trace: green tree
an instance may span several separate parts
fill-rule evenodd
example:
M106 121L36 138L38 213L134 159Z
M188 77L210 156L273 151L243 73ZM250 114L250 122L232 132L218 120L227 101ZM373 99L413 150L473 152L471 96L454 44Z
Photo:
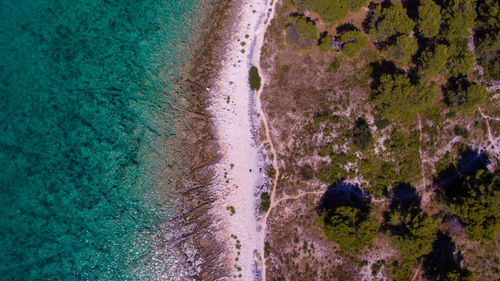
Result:
M445 92L445 101L447 105L466 114L469 114L476 110L477 106L483 104L487 97L487 91L484 85L481 84L471 83L465 78L461 78L457 79L452 79L449 83L448 87Z
M476 17L475 6L473 0L456 0L452 1L447 1L447 8L443 11L444 15L444 20L446 28L445 37L451 42L455 41L454 40L466 37L470 35L470 31L474 26L474 21Z
M466 230L471 240L478 241L482 239L492 240L500 230L500 170L497 169L494 174L484 169L480 169L474 174L461 177L454 189L458 191L456 195L448 199L452 212L458 215L465 225Z
M435 95L436 91L431 89L425 89L417 85L412 84L406 74L386 74L381 77L378 89L379 93L376 97L376 105L382 116L390 120L400 120L406 122L408 122L414 119L418 113L427 108Z
M426 79L431 78L441 73L445 68L446 63L448 58L448 47L442 44L438 44L432 51L427 50L423 52L420 59L421 63L421 67L419 72L420 76Z
M483 67L485 71L485 75L488 80L500 80L500 59L498 59L500 56L500 32L496 31L497 32L491 32L486 34L482 37L477 39L478 43L476 47L476 52L479 57L478 61Z
M359 52L367 46L368 40L360 31L348 31L341 36L341 40L343 44L343 49L347 56L351 58L355 57Z
M310 21L303 17L298 17L296 21L296 30L298 35L304 40L316 41L318 38L318 33L317 29L315 25L312 21Z
M482 29L493 30L500 30L500 3L496 0L479 0L477 4L478 4L477 8L478 14L478 21L476 24L476 28Z
M418 44L416 38L405 35L401 35L396 38L396 43L387 47L385 54L386 59L394 61L399 65L404 66L411 62L411 57L417 52L418 48Z
M379 227L379 223L375 218L369 217L366 212L364 212L357 208L349 206L338 206L333 209L329 209L324 211L318 221L320 226L325 233L328 240L335 242L344 250L351 251L357 249L361 249L371 245Z
M289 27L287 34L287 39L288 43L299 46L303 48L309 47L314 45L319 38L318 31L314 21L309 18L302 15L298 15L300 16L295 16L290 18Z
M449 78L451 76L456 76L465 75L469 74L473 69L475 58L474 54L470 51L468 47L468 43L466 39L457 39L449 46L448 51L448 59L446 65L446 70Z
M392 245L401 252L402 256L401 263L396 270L394 274L394 280L408 280L411 275L413 267L418 264L419 258L432 252L433 248L433 243L437 237L437 226L434 220L421 210L419 206L413 202L403 200L399 202L391 204L391 209L389 215L388 227Z
M371 31L375 41L383 41L387 40L390 36L401 34L410 34L413 29L415 25L414 21L410 19L407 15L406 10L400 2L398 2L385 9L381 9L381 6L377 6L374 10L374 29Z
M319 48L321 52L325 53L329 51L333 50L331 46L330 45L331 38L328 36L321 38L320 41Z
M418 26L422 34L426 37L432 37L436 36L439 32L440 27L441 23L441 7L432 0L422 0L421 4L418 8L418 13L419 17L418 22Z

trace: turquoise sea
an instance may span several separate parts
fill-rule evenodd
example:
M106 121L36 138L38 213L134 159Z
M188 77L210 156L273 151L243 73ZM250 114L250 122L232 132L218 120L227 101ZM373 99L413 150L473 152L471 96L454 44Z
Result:
M197 34L206 6L215 1L190 0L52 0L0 0L0 269L0 280L156 280L161 279L174 280L180 278L175 259L168 251L159 254L159 224L174 216L176 211L174 180L176 176L175 161L170 153L169 141L176 137L174 111L182 100L175 95L174 83L182 73L182 66L192 56L187 50Z

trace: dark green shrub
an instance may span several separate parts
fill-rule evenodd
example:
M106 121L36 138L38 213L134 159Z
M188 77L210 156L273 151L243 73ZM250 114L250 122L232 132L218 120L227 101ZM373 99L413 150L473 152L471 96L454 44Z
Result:
M376 127L380 130L382 130L386 128L390 125L390 121L384 118L380 119L377 119L375 122Z
M261 78L259 75L259 73L257 67L253 66L250 69L249 74L249 78L250 88L253 90L259 90L261 86Z
M261 204L260 208L262 212L267 212L269 210L270 206L270 197L268 193L267 192L263 192L265 193L262 193L260 199L261 197Z
M360 117L356 121L355 126L353 130L353 143L357 146L362 149L366 148L372 143L373 139L369 126L365 119Z

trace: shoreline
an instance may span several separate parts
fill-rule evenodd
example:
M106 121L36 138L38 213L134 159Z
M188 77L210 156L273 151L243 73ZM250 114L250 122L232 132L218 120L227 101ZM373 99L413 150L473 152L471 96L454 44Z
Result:
M250 65L259 67L261 50L266 29L274 10L275 0L253 0L238 3L228 0L221 0L215 4L206 17L206 27L193 48L195 55L185 67L186 75L177 82L179 95L187 102L179 111L184 121L180 126L182 146L176 151L185 168L183 176L177 180L178 199L181 208L176 217L163 224L163 229L175 229L174 234L164 235L165 246L178 254L184 269L179 268L187 280L265 280L264 254L265 224L263 220L264 214L260 212L260 193L270 187L267 177L263 146L258 143L260 103L258 99L264 83L258 93L250 90L248 80ZM232 215L230 206L235 211Z

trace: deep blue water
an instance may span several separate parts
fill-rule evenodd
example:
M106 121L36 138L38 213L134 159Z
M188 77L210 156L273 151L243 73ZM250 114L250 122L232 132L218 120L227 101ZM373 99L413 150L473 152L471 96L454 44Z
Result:
M173 162L166 140L175 137L173 112L169 112L181 102L174 94L173 82L181 75L181 66L190 56L179 47L188 45L197 28L193 19L199 17L198 0L147 0L141 1L113 0L52 1L48 0L29 1L25 0L11 1L0 0L0 275L2 280L157 280L161 274L168 279L177 279L169 253L156 253L158 224L175 214L175 190L164 177L176 177L175 171L169 171L166 165Z

